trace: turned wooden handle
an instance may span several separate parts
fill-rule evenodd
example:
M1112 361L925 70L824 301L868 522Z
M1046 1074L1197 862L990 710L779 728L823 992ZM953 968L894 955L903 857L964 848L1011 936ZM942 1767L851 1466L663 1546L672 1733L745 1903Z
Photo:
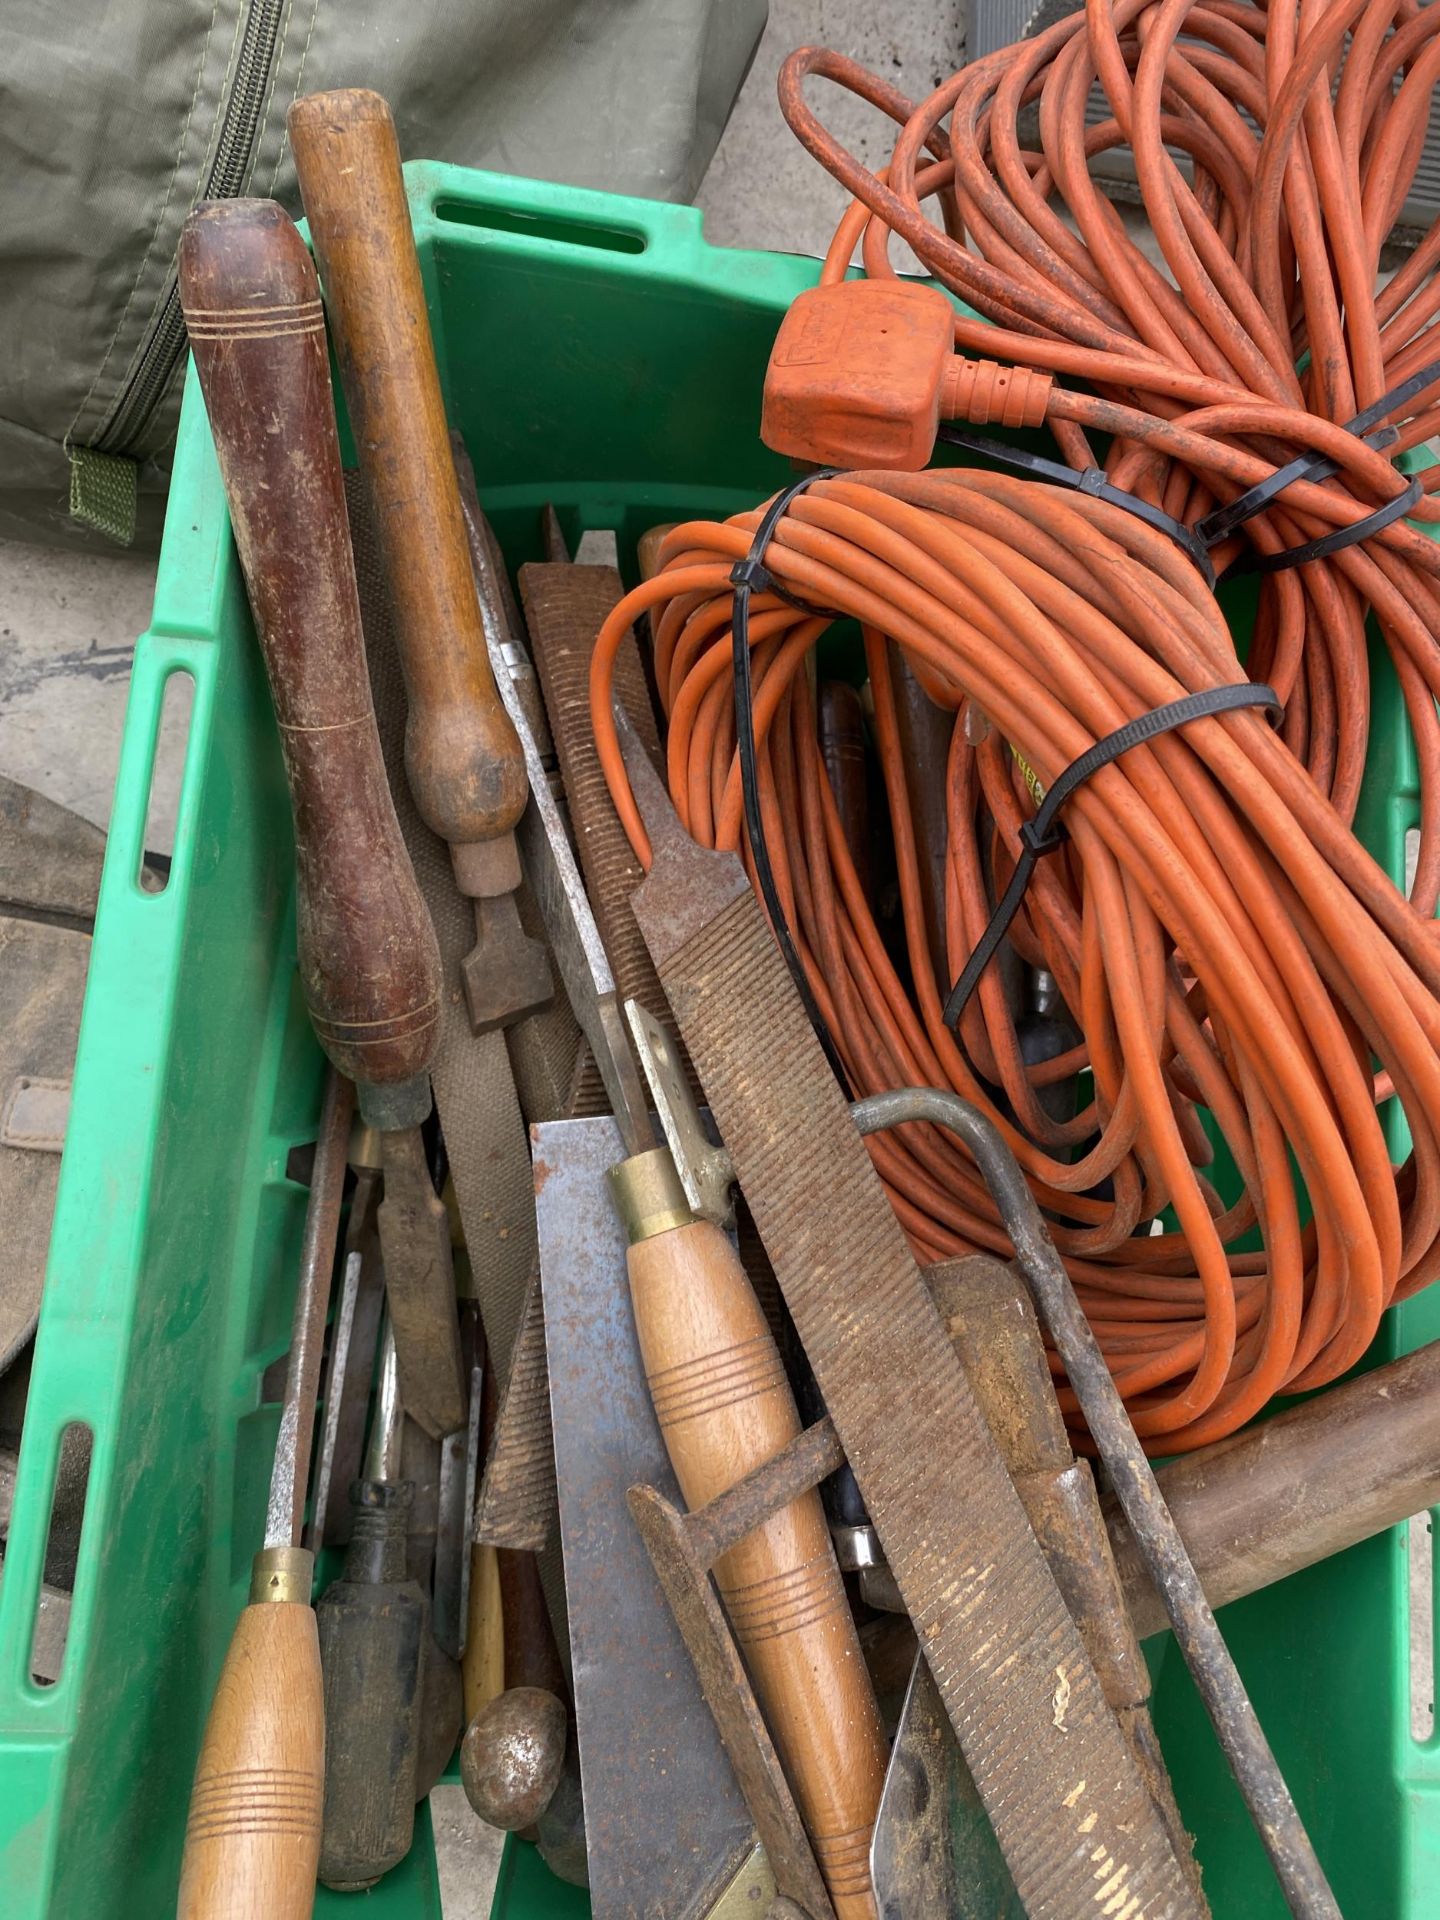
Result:
M874 1920L868 1849L887 1762L883 1731L818 1494L812 1490L774 1516L716 1563L715 1577L840 1920ZM780 1451L801 1429L776 1343L729 1239L711 1224L697 1221L639 1241L628 1250L629 1274L640 1348L658 1420L679 1485L691 1509L705 1504Z
M307 1003L319 1040L338 1071L362 1084L393 1086L425 1071L438 1039L440 964L436 939L399 830L384 770L366 667L318 285L308 253L288 215L271 201L228 200L200 205L187 220L178 250L181 297L270 684L291 793L297 852L299 958Z
M177 1920L309 1920L314 1902L324 1795L324 1710L316 1619L310 1605L290 1601L251 1603L240 1616L218 1684L197 1765L185 1840Z
M454 847L490 840L514 828L528 796L522 748L495 688L480 618L393 120L384 99L365 89L344 89L300 98L289 109L288 128L303 202L322 276L339 368L385 566L409 700L405 761L417 806L431 828Z

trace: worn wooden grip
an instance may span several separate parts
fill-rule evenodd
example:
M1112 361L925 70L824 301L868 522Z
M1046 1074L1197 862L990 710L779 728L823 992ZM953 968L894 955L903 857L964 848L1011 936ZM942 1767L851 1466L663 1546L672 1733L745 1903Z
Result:
M568 1691L535 1553L498 1548L496 1552L503 1624L504 1680L506 1689L521 1687L543 1689L561 1697Z
M868 1848L886 1765L884 1734L817 1492L810 1492L775 1515L716 1563L715 1577L840 1920L873 1920ZM801 1429L775 1340L732 1246L717 1227L698 1221L638 1242L628 1251L629 1271L640 1348L659 1423L684 1500L694 1510L778 1453Z
M321 1044L340 1073L362 1084L389 1086L412 1080L427 1068L438 1036L440 964L436 939L401 837L385 775L366 668L318 286L309 256L290 218L273 201L229 200L200 205L185 223L178 254L181 296L275 706L295 819L300 967L309 1009Z
M418 808L431 828L455 847L490 840L511 830L524 809L527 791L522 748L495 689L480 617L393 121L384 99L369 90L345 89L300 98L289 109L288 126L303 202L325 288L331 331L388 580L409 703L405 761Z
M505 1688L505 1654L502 1595L496 1547L478 1542L472 1545L466 1642L461 1662L466 1725Z
M184 1849L176 1920L309 1920L314 1901L324 1794L324 1713L316 1618L310 1606L294 1602L249 1604L239 1618L218 1684L197 1765Z

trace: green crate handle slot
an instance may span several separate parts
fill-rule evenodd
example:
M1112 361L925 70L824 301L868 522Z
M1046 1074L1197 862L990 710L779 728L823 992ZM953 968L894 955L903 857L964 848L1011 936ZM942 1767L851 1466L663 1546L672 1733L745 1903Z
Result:
M101 1150L94 1137L124 1082L135 1128L129 1141L107 1140L103 1155L123 1160L138 1193L146 1180L142 1145L152 1137L166 1047L166 984L173 976L189 881L202 770L197 747L208 730L214 646L150 632L137 643L126 713L126 734L99 897L106 939L96 941L80 1034L71 1122L57 1200L57 1218L70 1223L77 1210L93 1211L83 1187L87 1165ZM138 1276L141 1219L124 1231L97 1244L88 1284L63 1321L69 1361L64 1376L37 1366L30 1393L0 1598L0 1730L7 1732L32 1724L52 1727L66 1715L75 1690L92 1602L97 1517L105 1508L113 1459L114 1409L124 1386L125 1293ZM30 1679L29 1656L46 1550L61 1436L76 1421L92 1429L93 1447L65 1663L55 1686L37 1687ZM163 892L150 895L139 886L147 809L165 687L182 670L194 680L195 696L169 881ZM144 983L151 1018L119 1023L105 1017L105 1002L119 971ZM51 1272L70 1263L52 1250ZM103 1096L91 1098L91 1086L103 1083Z

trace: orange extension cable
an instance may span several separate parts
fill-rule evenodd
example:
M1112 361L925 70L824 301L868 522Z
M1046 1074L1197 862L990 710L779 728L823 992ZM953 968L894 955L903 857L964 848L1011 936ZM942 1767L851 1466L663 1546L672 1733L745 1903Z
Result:
M953 1088L997 1121L1032 1181L1140 1434L1157 1453L1194 1448L1234 1430L1274 1394L1329 1382L1365 1352L1386 1306L1430 1281L1440 1253L1440 940L1357 843L1330 801L1258 711L1205 719L1130 752L1086 781L1066 808L1069 845L1042 865L1012 936L1024 957L1052 972L1084 1032L1084 1046L1038 1071L1023 1066L997 980L986 978L956 1040L943 1024L942 999L984 925L986 852L1003 887L1032 804L1025 773L1047 785L1092 743L1150 708L1241 677L1215 598L1180 551L1125 510L1029 480L960 470L917 474L871 473L818 482L791 502L767 549L766 566L790 593L862 622L898 864L914 1001L890 961L857 878L817 741L807 657L828 623L763 592L751 601L754 713L766 834L787 919L857 1095L915 1082ZM649 612L668 734L668 787L689 830L703 845L742 848L743 805L733 717L730 567L747 552L760 510L723 523L685 523L663 540L659 574L626 596L602 627L591 666L592 719L611 794L642 863L650 851L623 769L610 704L614 654L634 619ZM957 723L949 762L948 978L937 982L927 946L914 836L884 653L895 643L932 696L959 713L971 702L994 728L977 748ZM1008 1245L973 1165L946 1135L919 1125L868 1142L901 1221L922 1260ZM1226 1209L1208 1181L1199 1106L1211 1111L1245 1183L1243 1197ZM1094 1100L1073 1122L1052 1121L1034 1095L1037 1084L1088 1064ZM1411 1159L1393 1171L1375 1102L1395 1091L1414 1136ZM1315 1205L1302 1226L1292 1182L1291 1153ZM1147 1237L1142 1226L1170 1205L1181 1230ZM1002 1084L1021 1125L998 1108L985 1081ZM1257 1225L1263 1252L1231 1251Z
M1213 596L1179 548L1122 509L1031 480L959 471L847 474L792 499L766 555L777 582L862 624L896 855L912 985L891 964L857 879L818 747L808 658L827 622L757 594L750 622L762 813L787 923L857 1093L917 1082L951 1087L989 1112L1021 1159L1143 1439L1159 1454L1194 1448L1236 1430L1275 1394L1329 1382L1364 1353L1386 1306L1427 1284L1440 1268L1440 933L1440 544L1402 520L1318 561L1262 576L1253 641L1243 669ZM781 69L780 103L795 133L852 196L821 275L837 288L858 245L871 280L892 276L889 237L899 234L967 308L953 319L957 350L1028 369L1061 454L1192 526L1298 456L1323 453L1336 471L1292 484L1213 556L1272 555L1367 518L1401 489L1393 460L1440 429L1440 380L1393 410L1387 442L1369 446L1343 423L1440 360L1440 222L1382 287L1380 253L1418 166L1440 61L1440 9L1405 0L1087 0L1085 10L952 76L919 106L839 54L804 48ZM640 611L651 613L673 798L698 841L748 852L734 739L730 566L746 553L760 511L672 532L658 576L627 597L601 632L591 680L595 729L614 799L641 859L649 854L616 747L608 697L614 647ZM1060 1059L1028 1066L993 968L951 1035L941 1009L1013 869L1034 796L1092 743L1144 711L1250 673L1285 704L1279 735L1257 711L1208 718L1130 752L1085 783L1065 809L1068 845L1040 865L1010 938L1023 959L1052 973L1083 1040ZM1406 702L1422 781L1418 863L1408 904L1351 835L1368 746L1372 620ZM920 1258L1007 1246L976 1170L951 1139L918 1125L868 1144ZM947 775L946 968L938 979L926 939L916 843L885 649L897 645L929 696L956 713ZM899 125L888 167L872 173L829 136L802 91L813 74L863 96ZM1127 145L1162 267L1090 177L1093 157ZM1206 1109L1244 1183L1229 1207L1209 1183ZM1085 1112L1057 1121L1039 1095L1084 1067L1094 1076ZM1377 1105L1396 1096L1413 1150L1393 1169ZM1412 519L1440 517L1438 466ZM1111 115L1087 127L1085 106L1098 79ZM1302 1225L1291 1162L1315 1209ZM1179 1231L1144 1232L1169 1207Z
M1069 465L1103 465L1111 480L1191 524L1301 453L1324 452L1340 465L1336 479L1295 485L1215 557L1223 568L1244 546L1272 554L1364 517L1399 490L1392 459L1440 431L1440 382L1396 417L1400 438L1381 454L1339 426L1440 356L1440 221L1383 287L1379 255L1415 178L1440 62L1440 8L1400 0L1304 0L1259 7L1244 0L1089 0L1083 10L952 75L918 106L853 61L823 48L797 50L780 71L780 107L802 143L855 198L830 247L821 283L839 282L858 242L870 278L892 275L890 234L902 236L934 276L983 317L955 316L958 349L1086 381L1089 391L1053 390L1046 417ZM1364 767L1370 708L1366 621L1373 614L1400 681L1421 767L1421 841L1412 899L1428 915L1440 896L1440 549L1405 523L1322 561L1264 580L1247 670L1281 695L1285 736L1347 821L1353 818ZM829 135L803 95L812 74L858 94L901 125L887 169L875 175ZM1168 272L1157 267L1089 172L1097 154L1129 148L1145 213ZM1086 103L1098 79L1112 113L1089 127ZM1089 434L1105 436L1109 451L1097 462ZM1414 517L1440 515L1440 502L1425 499ZM1423 481L1440 487L1440 464Z

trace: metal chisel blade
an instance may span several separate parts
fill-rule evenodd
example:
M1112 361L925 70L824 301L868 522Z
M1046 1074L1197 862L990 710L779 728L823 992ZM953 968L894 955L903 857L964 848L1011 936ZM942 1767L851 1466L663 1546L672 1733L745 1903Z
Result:
M592 1905L596 1920L697 1920L755 1844L754 1829L685 1648L626 1503L629 1487L647 1482L678 1503L679 1496L645 1381L630 1301L624 1237L609 1197L607 1174L623 1151L613 1120L545 1122L532 1130L552 1410Z

